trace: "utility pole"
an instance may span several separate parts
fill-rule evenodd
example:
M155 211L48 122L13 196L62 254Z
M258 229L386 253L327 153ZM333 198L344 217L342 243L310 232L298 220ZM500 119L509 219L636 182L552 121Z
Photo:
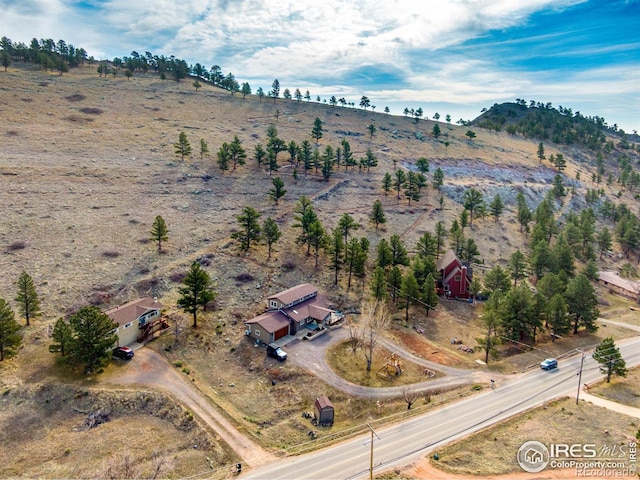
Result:
M578 375L578 385L576 399L576 403L578 406L579 402L579 394L581 386L581 379L583 368L584 361L585 357L585 352L580 352L582 353L581 357L581 361L580 368Z
M380 438L375 431L372 426L368 423L367 422L367 427L370 429L371 433L371 439L369 440L371 444L370 447L370 471L369 480L373 480L373 451L374 435L379 440L381 439ZM365 441L364 444L365 444L369 441Z

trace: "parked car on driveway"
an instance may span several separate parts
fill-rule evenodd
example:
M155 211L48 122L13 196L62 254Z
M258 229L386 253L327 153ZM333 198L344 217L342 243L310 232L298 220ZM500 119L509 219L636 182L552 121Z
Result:
M130 360L134 355L134 351L129 347L124 346L122 347L118 347L113 350L112 355L118 358L125 360Z
M267 355L280 361L285 361L287 358L287 353L275 344L271 344L267 345Z
M541 362L540 365L541 369L545 370L549 370L554 369L558 367L558 363L556 359L554 358L548 358Z

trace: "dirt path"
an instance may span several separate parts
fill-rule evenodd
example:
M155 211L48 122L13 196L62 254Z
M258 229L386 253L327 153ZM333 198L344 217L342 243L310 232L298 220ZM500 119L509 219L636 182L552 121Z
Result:
M211 404L203 393L198 390L179 373L159 354L148 348L142 348L137 350L133 359L128 363L127 368L118 369L117 375L106 375L100 378L100 382L122 385L145 385L166 391L185 407L195 414L224 440L248 466L255 467L272 461L276 458L250 439L241 433Z
M327 383L349 394L369 398L385 398L396 397L402 394L403 386L378 388L361 386L349 382L334 372L327 363L325 356L327 349L331 345L347 338L349 332L343 328L338 328L310 342L297 341L286 346L289 361L309 371ZM413 384L411 389L420 392L456 386L478 382L489 382L489 374L485 372L477 372L449 367L417 357L390 340L382 339L380 343L391 350L395 351L404 358L415 363L448 374L445 377Z

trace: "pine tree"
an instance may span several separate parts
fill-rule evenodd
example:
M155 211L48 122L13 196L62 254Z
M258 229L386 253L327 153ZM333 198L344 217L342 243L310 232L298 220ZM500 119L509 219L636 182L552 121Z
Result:
M184 161L185 157L189 157L191 155L192 151L190 144L188 140L185 132L180 132L178 141L174 145L176 155L180 156L182 161Z
M152 225L151 234L151 239L157 242L158 248L158 252L162 252L162 242L168 240L168 229L166 224L163 218L159 214L155 219Z
M499 218L502 214L504 210L504 204L499 194L496 194L494 198L489 206L490 214L494 217L494 221L497 222Z
M600 372L606 375L607 383L610 383L611 376L614 374L625 378L627 375L626 363L622 357L619 348L616 346L612 337L606 338L596 347L592 356L600 365Z
M69 323L62 318L59 318L54 326L52 333L52 337L53 343L49 347L49 351L52 353L60 353L62 357L69 352L74 339L73 335L73 331Z
M22 341L22 336L18 333L21 328L19 324L15 319L15 315L14 313L4 299L0 298L0 361L15 355Z
M210 302L214 300L216 295L214 285L209 275L198 263L194 262L191 266L183 281L184 286L179 288L180 297L177 303L186 313L192 314L193 318L193 327L197 329L197 312L204 307Z
M279 177L274 177L272 180L273 187L269 191L269 196L274 200L276 205L278 205L280 199L285 195L287 191L284 187L284 181Z
M200 156L202 160L205 157L203 156L208 156L209 152L208 146L205 140L201 138L200 143Z
M73 333L73 340L70 345L68 361L73 365L85 364L85 373L91 373L106 365L110 358L112 347L116 344L117 338L115 331L117 324L96 306L84 306L69 318L69 323Z
M378 266L374 270L371 279L370 285L372 294L374 299L383 301L387 299L388 296L387 291L386 281L384 269Z
M386 219L381 201L379 200L375 200L372 209L372 211L369 217L371 222L375 224L376 231L380 224L386 223Z
M20 312L24 317L26 321L26 325L30 326L30 320L40 315L40 304L33 280L25 271L22 271L17 282L17 294L15 298Z
M260 213L250 206L245 206L241 214L237 215L236 218L241 228L239 231L235 232L231 235L233 239L239 240L241 251L247 251L250 249L251 243L259 240L260 238L261 229L258 221L261 215Z
M265 241L268 247L268 261L271 257L273 245L279 240L281 236L281 232L276 222L270 217L264 221L262 228L262 234Z

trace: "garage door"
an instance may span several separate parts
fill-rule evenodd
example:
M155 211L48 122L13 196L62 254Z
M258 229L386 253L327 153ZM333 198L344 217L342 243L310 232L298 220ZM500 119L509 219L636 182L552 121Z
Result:
M275 341L287 335L288 333L288 326L286 326L282 328L274 333L274 341Z

